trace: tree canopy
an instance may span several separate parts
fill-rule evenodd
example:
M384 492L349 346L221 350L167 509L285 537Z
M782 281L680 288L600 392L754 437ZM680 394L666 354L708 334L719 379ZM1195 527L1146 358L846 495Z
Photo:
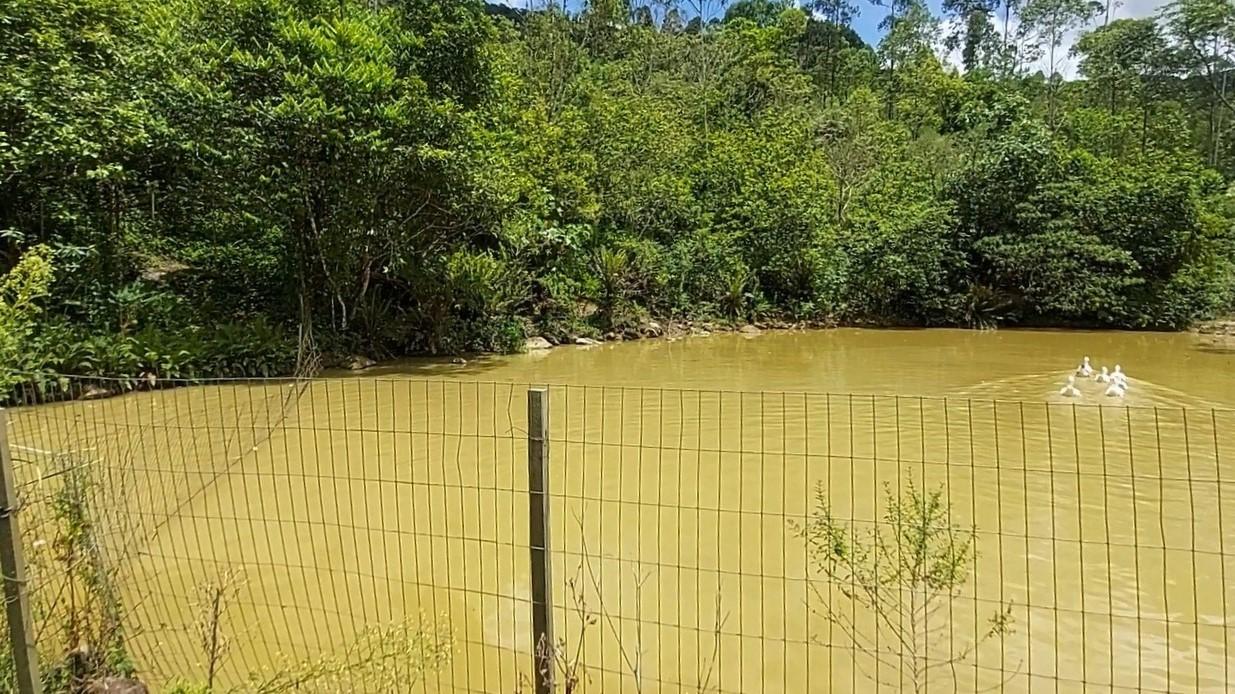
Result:
M530 334L560 338L634 328L651 319L753 320L766 317L829 323L993 326L1022 324L1177 329L1232 308L1232 100L1227 89L1235 44L1235 4L1230 0L1175 0L1153 19L1111 19L1099 4L1070 0L996 4L956 0L937 18L918 0L897 0L865 6L845 0L698 2L595 0L579 5L548 1L513 10L473 0L8 0L0 13L0 273L48 265L43 289L23 301L21 344L4 347L25 370L174 375L276 373L294 368L297 351L382 356L516 348ZM871 47L850 26L859 11L883 18L884 38ZM1058 68L1070 49L1080 73L1067 80Z

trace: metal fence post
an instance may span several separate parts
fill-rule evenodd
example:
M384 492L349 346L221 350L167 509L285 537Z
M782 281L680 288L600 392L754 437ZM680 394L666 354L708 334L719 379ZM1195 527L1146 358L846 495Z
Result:
M9 639L14 665L17 693L22 694L40 694L41 689L34 629L30 607L27 576L18 517L18 502L13 464L8 442L8 416L4 409L0 407L0 580L3 584Z
M551 694L554 687L555 645L552 618L551 565L549 519L550 515L548 441L549 407L548 409L548 388L538 387L528 389L528 461L530 516L531 596L533 632L535 687L536 694Z

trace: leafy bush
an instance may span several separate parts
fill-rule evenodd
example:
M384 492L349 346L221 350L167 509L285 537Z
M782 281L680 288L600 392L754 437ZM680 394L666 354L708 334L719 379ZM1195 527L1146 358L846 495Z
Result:
M999 604L989 611L987 628L976 634L972 643L957 647L951 639L956 601L967 602L962 596L978 558L976 527L955 524L943 485L925 491L910 481L902 492L886 484L883 516L867 527L837 518L832 509L826 487L818 485L815 506L806 522L796 529L807 545L811 569L825 579L823 587L815 587L810 607L849 636L857 653L870 661L867 666L858 668L871 680L918 692L929 691L931 679L943 680L972 658L981 646L1011 632L1014 621L1011 604ZM854 608L870 613L874 619L864 620ZM978 612L989 607L971 599Z
M970 237L970 259L974 269L972 280L1013 298L1022 319L1028 322L1163 328L1179 328L1214 312L1231 277L1222 233L1207 214L1208 202L1217 192L1213 174L1184 162L1153 158L1122 161L1098 158L1083 150L1018 146L1004 137L985 148L981 158L954 178L950 189L957 198L963 237ZM995 189L1010 176L1020 176L1013 187Z
M24 254L21 259L0 281L0 392L6 389L12 383L5 370L25 368L24 354L31 336L35 329L36 319L40 311L37 301L48 293L54 276L50 250L45 246L36 246Z
M862 190L855 198L840 244L845 260L845 283L838 294L844 299L846 317L855 320L866 318L897 322L932 322L944 314L947 298L953 291L953 276L961 263L954 239L954 221L948 205L935 199L924 184L922 172L909 167L893 167L872 174Z
M733 319L747 319L758 287L755 278L745 263L734 235L701 230L683 237L673 248L673 275L677 280L679 297L678 303L681 313L693 317L723 317Z
M27 537L28 572L42 589L31 592L31 608L40 626L39 655L43 691L53 694L76 694L88 681L109 676L130 677L135 669L126 645L125 607L121 601L117 558L101 551L100 534L121 529L109 526L109 510L122 492L106 487L97 478L98 462L75 452L46 461L53 469L43 480L46 494L29 498L28 518L35 519L39 543ZM16 691L7 629L0 637L0 690Z
M591 263L593 285L592 296L599 308L600 319L605 328L613 328L619 325L625 316L628 294L630 290L632 272L630 255L625 249L603 246L595 251Z
M78 328L63 320L43 324L32 336L18 363L19 374L14 376L6 391L19 383L27 383L26 396L47 399L79 394L66 391L68 386L57 379L60 374L107 378L103 386L108 389L129 389L151 387L167 380L188 380L211 377L263 377L291 373L296 362L296 345L284 330L259 317L246 323L225 323L206 328L192 326L178 329L145 328L132 334L96 333Z

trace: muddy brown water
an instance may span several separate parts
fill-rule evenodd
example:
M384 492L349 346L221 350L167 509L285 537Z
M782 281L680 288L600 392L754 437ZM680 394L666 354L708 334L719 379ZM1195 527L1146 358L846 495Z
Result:
M89 471L102 551L127 606L130 650L146 678L157 684L207 676L202 643L203 586L233 576L219 628L228 645L216 678L232 686L324 659L369 663L316 689L516 692L531 670L525 402L528 384L550 384L553 593L556 632L583 678L579 691L845 692L854 691L1227 691L1235 680L1235 347L1187 334L835 330L660 340L477 359L461 366L420 360L302 384L228 382L11 411L11 437L32 520L28 539L36 580L52 585L53 544L33 545L54 532L36 511L66 467ZM914 622L907 602L874 614L826 579L795 530L821 498L861 538L884 521L884 489L905 490L910 482L942 493L955 524L976 529L976 555L966 560L966 582ZM446 628L452 634L449 664L417 672L414 639L388 651L353 644L368 629L398 624ZM1080 399L1059 396L1064 377L1087 354L1097 366L1121 364L1132 380L1125 399L1106 398L1101 385L1083 380ZM994 613L1007 609L1012 631L981 640ZM63 638L62 627L44 608L46 642Z

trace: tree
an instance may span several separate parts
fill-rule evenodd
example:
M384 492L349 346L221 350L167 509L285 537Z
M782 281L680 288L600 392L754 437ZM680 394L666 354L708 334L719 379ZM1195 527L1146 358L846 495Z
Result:
M779 19L781 12L793 6L792 0L736 0L725 10L724 22L730 22L740 19L748 20L762 27L774 25Z
M1222 146L1222 112L1231 111L1233 107L1228 95L1228 78L1235 54L1235 4L1227 0L1176 0L1164 8L1163 13L1168 31L1185 69L1200 73L1208 88L1208 161L1211 166L1217 166Z
M837 187L834 219L839 226L844 224L852 201L857 191L874 170L881 155L881 136L884 125L880 120L875 96L865 88L854 93L846 103L834 111L817 126L826 161Z
M1016 74L1019 69L1019 42L1012 31L1013 23L1013 15L1018 13L1020 8L1023 4L1022 0L1003 0L998 4L1002 11L1002 36L995 57L995 65L997 74L1006 79Z
M888 118L893 118L900 85L900 75L898 70L906 64L931 51L932 42L937 33L938 22L922 0L887 0L888 14L880 25L886 32L879 46L879 52L886 69L887 82L886 93Z
M973 72L990 63L988 55L994 53L992 43L995 39L994 27L990 18L995 6L992 0L944 0L943 11L951 16L955 23L953 32L947 39L946 44L950 49L961 48L962 64L966 72Z
M810 6L814 13L823 19L823 23L812 22L810 27L818 27L827 34L823 42L825 54L824 59L827 78L827 95L829 99L836 99L839 95L837 83L841 51L843 47L842 41L848 38L843 32L847 30L852 33L850 26L852 21L858 14L858 6L851 0L814 0ZM850 45L861 45L849 40ZM811 32L808 26L808 37Z
M654 28L656 24L651 7L642 5L634 8L632 14L631 25L646 28Z
M214 174L198 180L229 207L243 206L229 222L245 229L270 225L281 231L302 330L309 331L322 311L331 329L345 330L355 322L381 285L414 280L426 255L440 255L463 239L464 223L447 191L463 189L468 146L462 112L484 99L489 85L482 49L490 25L479 2L443 4L412 0L376 12L355 4L289 2L285 0L252 0L243 22L213 3L185 0L163 15L167 37L184 36L188 40L170 46L184 76L168 99L182 136L202 145ZM242 150L244 157L226 156Z
M1094 0L1028 0L1021 11L1022 32L1030 38L1031 45L1039 48L1044 45L1047 58L1047 81L1048 123L1053 129L1057 122L1056 104L1058 91L1062 78L1059 74L1058 52L1067 34L1085 24L1102 11L1102 5Z
M568 92L587 60L587 51L576 21L555 3L542 10L531 14L521 34L521 45L524 50L520 51L516 62L525 87L536 92L536 97L545 104L551 118L562 112L568 100Z
M1114 115L1124 100L1131 100L1139 107L1141 114L1141 148L1143 152L1147 144L1149 124L1156 88L1169 69L1169 61L1165 41L1153 19L1120 19L1083 35L1072 49L1081 56L1080 71L1104 97L1109 113Z
M593 55L608 55L614 48L621 29L629 24L632 18L632 9L631 0L587 0L578 18L584 32L584 43Z
M885 485L886 509L871 531L862 530L837 518L832 512L827 490L821 485L817 488L815 509L798 533L806 541L813 569L828 580L829 589L873 616L873 624L853 616L820 588L813 585L819 609L831 623L838 625L859 651L873 660L873 668L863 672L878 684L920 692L929 691L931 681L949 673L967 660L985 643L1010 632L1014 621L1011 605L1001 605L990 614L986 629L960 648L954 647L952 612L954 603L960 598L977 558L976 529L955 524L942 486L925 493L910 480L900 495Z
M1079 70L1105 98L1105 104L1112 114L1118 109L1123 95L1138 93L1151 72L1159 70L1165 59L1165 44L1153 19L1120 19L1082 35L1071 50L1081 58Z
M685 31L685 25L680 8L673 6L666 9L661 25L661 31L670 34L677 34Z
M103 288L131 279L136 273L126 235L134 208L149 209L150 193L140 178L159 156L153 149L163 122L152 110L145 90L151 78L149 54L139 34L141 14L146 5L138 0L11 0L0 11L0 269L8 269L25 250L42 242L63 250L63 262L73 265L57 288L61 296L85 304L93 301Z

